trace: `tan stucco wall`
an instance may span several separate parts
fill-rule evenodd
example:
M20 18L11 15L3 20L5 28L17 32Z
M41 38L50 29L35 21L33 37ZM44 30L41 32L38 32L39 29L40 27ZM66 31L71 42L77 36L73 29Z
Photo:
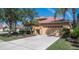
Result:
M62 31L63 27L70 28L70 24L66 23L60 24L56 23L58 24L50 24L52 25L48 24L43 26L44 25L34 26L33 25L34 34L38 34L36 31L36 29L39 29L40 31L40 35L52 35L59 36L61 31ZM62 27L60 28L49 28L45 26L61 26L62 24Z
M52 35L59 36L60 34L60 30L61 32L62 28L49 28L45 27L47 28L43 27L42 29L42 33L40 34L45 35Z
M40 31L40 35L54 35L59 36L59 32L61 29L56 28L58 29L54 28L49 28L41 26L37 27L39 28L35 27L34 26L35 30L34 28L34 33L38 35L38 32L37 34L36 29L39 29Z

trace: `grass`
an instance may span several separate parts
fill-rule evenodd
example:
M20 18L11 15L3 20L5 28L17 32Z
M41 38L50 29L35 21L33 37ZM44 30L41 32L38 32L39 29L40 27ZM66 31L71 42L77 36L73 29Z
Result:
M7 41L15 40L28 37L33 36L31 35L16 35L18 36L14 35L8 36L5 35L1 36L0 34L0 40Z
M70 42L69 42L64 39L60 39L53 44L46 49L49 50L78 50L79 48L72 46Z
M18 38L15 36L9 36L11 37L5 36L0 36L0 39L4 41L8 41L13 40Z

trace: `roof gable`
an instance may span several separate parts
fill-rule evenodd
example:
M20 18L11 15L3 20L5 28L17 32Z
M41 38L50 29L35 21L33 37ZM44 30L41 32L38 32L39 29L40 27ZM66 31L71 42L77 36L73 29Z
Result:
M59 18L49 17L45 19L40 21L39 19L39 23L49 23L57 21L63 21L65 19Z

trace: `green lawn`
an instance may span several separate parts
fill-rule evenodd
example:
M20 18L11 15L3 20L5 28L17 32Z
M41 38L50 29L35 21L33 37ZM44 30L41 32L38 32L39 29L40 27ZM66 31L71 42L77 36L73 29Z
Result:
M10 35L12 36L0 36L0 40L7 41L15 40L28 37L31 37L33 35L16 35L18 36L14 35Z
M69 42L64 39L60 39L53 44L46 49L49 50L78 50L79 48L75 47L72 46L70 42Z
M17 38L17 36L9 36L11 37L5 36L0 36L0 40L7 41L16 40Z

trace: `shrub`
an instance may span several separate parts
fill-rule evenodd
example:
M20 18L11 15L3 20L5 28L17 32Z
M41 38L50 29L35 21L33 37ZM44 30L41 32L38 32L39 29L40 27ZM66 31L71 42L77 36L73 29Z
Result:
M25 30L20 30L19 33L23 35L24 34L31 34L31 31L28 29L23 29Z
M12 35L18 35L18 32L14 32L12 33L10 34Z
M26 34L31 34L31 27L27 27L26 30Z
M70 29L65 28L61 31L63 32L63 36L61 37L66 38L70 36Z
M79 27L77 27L73 29L73 32L71 32L71 36L74 38L78 38L79 36Z
M26 34L31 34L31 32L32 31L28 30L27 29Z
M23 29L18 32L23 35L24 34L26 33L26 30L23 30Z

